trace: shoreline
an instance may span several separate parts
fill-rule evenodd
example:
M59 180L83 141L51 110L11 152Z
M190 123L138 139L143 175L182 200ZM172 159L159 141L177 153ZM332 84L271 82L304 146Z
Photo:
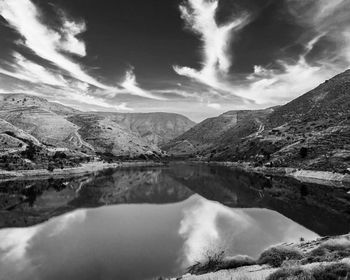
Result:
M248 172L252 172L261 174L269 176L275 176L288 177L296 179L301 182L318 184L325 185L330 185L336 187L350 187L350 174L344 174L326 171L308 170L289 167L254 167L250 166L246 163L228 162L206 162L210 165L216 165L240 169Z
M164 166L164 162L146 161L127 161L123 162L107 163L100 161L97 162L85 163L80 166L76 167L57 169L50 171L46 169L22 170L10 171L0 170L0 182L18 180L42 179L49 178L62 178L74 176L81 176L112 168L135 167L141 167Z
M250 163L227 162L209 161L195 161L191 160L185 161L170 160L165 162L149 161L125 161L109 163L100 161L85 163L80 166L60 169L56 169L52 171L45 169L23 170L14 170L12 171L0 170L0 182L15 180L19 180L51 178L62 178L76 176L81 176L112 168L135 167L158 167L163 166L167 163L172 162L178 162L213 165L239 169L248 172L256 173L268 176L288 177L293 178L301 182L318 184L336 187L346 187L350 188L350 174L344 174L326 171L308 170L289 167L253 167L248 164Z

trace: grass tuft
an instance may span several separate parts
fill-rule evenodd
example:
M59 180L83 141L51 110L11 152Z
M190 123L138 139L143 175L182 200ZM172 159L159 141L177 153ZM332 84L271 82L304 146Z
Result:
M304 269L300 267L281 268L275 272L268 276L266 280L346 280L350 279L350 265L343 263L339 263L335 264L325 265L318 266L310 270Z
M336 263L338 264L324 265L320 266L313 269L312 272L313 276L315 280L346 280L350 279L350 266L349 264L341 263Z
M311 272L301 269L303 268L294 267L292 268L284 268L280 269L268 276L266 280L315 280Z
M349 240L345 238L340 238L342 239L334 239L327 241L323 243L318 247L310 252L302 262L303 264L315 262L331 262L338 261L347 257L350 257L350 240Z
M273 247L269 248L262 253L259 258L258 263L261 264L267 264L273 267L279 267L284 263L282 262L293 260L301 260L304 256L300 250L294 248L283 246L276 246L278 247Z

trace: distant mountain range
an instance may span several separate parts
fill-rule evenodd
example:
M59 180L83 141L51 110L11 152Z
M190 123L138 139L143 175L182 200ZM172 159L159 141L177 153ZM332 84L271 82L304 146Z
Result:
M97 155L106 155L113 157L136 158L140 156L144 158L155 155L159 156L163 153L158 146L182 134L196 124L182 115L166 113L145 113L129 114L97 112L82 112L60 104L48 101L43 98L22 94L5 94L0 96L0 156L3 156L2 165L9 169L21 168L30 169L48 166L52 158L57 152L62 153L55 156L61 158L72 157L77 159ZM42 166L38 162L49 161ZM32 156L27 154L35 154L36 160ZM33 162L37 163L34 167ZM65 166L65 162L61 163Z
M268 166L291 167L344 172L350 167L350 69L325 82L313 90L283 106L255 111L231 111L223 114L218 117L205 120L178 137L161 147L174 156L187 156L201 159L223 161L243 161L252 163L258 166L263 165Z

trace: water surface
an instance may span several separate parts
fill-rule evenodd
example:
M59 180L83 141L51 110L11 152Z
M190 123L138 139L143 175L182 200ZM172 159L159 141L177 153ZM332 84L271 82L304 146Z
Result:
M13 193L5 193L9 183L1 186L3 200L7 199L1 217L4 227L0 232L0 279L155 279L159 276L174 276L183 273L189 265L204 258L208 254L223 251L228 255L244 254L255 258L267 247L278 243L298 241L301 237L305 239L313 239L326 231L334 234L345 233L350 230L345 209L349 201L344 190L331 191L333 199L322 199L330 190L323 187L282 179L267 179L263 177L220 167L211 167L203 165L174 164L165 168L135 168L107 171L91 176L64 181L60 180L12 182ZM342 222L342 226L333 226Z

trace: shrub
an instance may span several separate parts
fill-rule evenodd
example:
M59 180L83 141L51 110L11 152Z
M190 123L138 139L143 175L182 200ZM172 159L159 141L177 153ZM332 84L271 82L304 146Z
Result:
M262 253L259 258L258 263L261 264L267 264L273 267L280 267L284 261L289 260L299 260L303 258L303 255L300 250L297 249L284 246L280 246L276 247L273 247L269 248Z
M339 239L335 239L329 240L323 243L318 247L310 252L307 256L303 261L303 263L322 262L328 262L337 261L347 257L350 257L350 240L349 240L345 238L341 238Z
M245 266L255 265L256 263L256 261L251 258L252 257L239 255L237 256L223 259L222 263L219 265L219 269L221 270L226 269L232 269Z
M56 160L57 159L66 159L67 157L67 156L64 152L58 151L54 154L53 158Z
M217 271L222 263L223 263L224 257L224 251L222 251L222 252L207 256L207 260L203 263L199 262L189 267L187 270L188 273L198 275Z
M22 152L22 156L30 160L34 160L35 155L37 152L37 150L34 144L30 143L29 144L26 148L26 150Z
M299 154L301 157L302 158L306 158L308 154L308 149L306 147L302 147L299 152Z
M313 276L315 280L336 280L343 279L345 280L350 278L350 266L349 264L341 263L336 263L338 264L333 264L324 266L320 266L313 269L312 272Z
M248 256L243 256L239 255L234 257L224 258L224 251L216 254L208 256L206 262L198 262L187 269L188 273L199 275L211 272L220 271L218 270L234 269L240 267L253 265L257 262Z
M331 251L340 250L350 249L350 240L346 238L339 238L337 239L331 239L326 241L320 245L320 247L325 248Z
M266 280L315 280L311 272L298 267L295 267L291 268L283 268L278 270L267 277Z

